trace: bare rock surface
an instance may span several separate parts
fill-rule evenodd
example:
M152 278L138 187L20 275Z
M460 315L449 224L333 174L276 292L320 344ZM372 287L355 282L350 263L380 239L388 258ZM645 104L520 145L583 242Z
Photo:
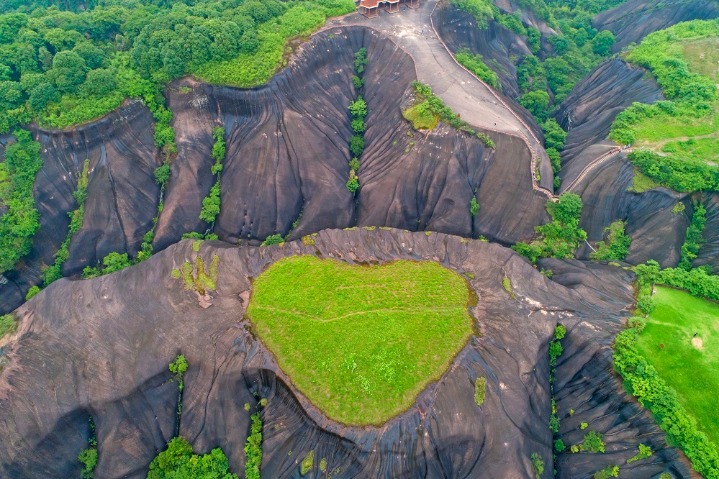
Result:
M613 122L618 114L635 102L652 103L663 99L661 88L656 83L642 68L634 67L619 58L613 58L606 61L593 70L589 75L576 85L571 94L562 102L555 116L560 125L568 132L565 148L562 152L562 159L564 164L571 162L587 148L607 138ZM561 175L563 182L574 178L563 168Z
M222 174L221 211L213 231L223 240L259 242L271 234L289 235L290 239L330 227L369 226L388 226L414 230L431 230L472 237L480 234L507 244L533 235L533 227L546 219L545 196L534 191L530 172L531 152L521 138L492 132L497 149L486 148L477 138L443 125L429 133L414 132L401 116L411 82L416 79L413 59L387 37L364 27L343 27L326 30L304 45L291 65L263 88L248 90L209 86L186 78L169 88L170 105L174 111L179 150L154 243L159 250L179 240L185 231L205 231L209 226L198 220L202 200L212 184L211 165L212 127L222 125L226 128L227 153ZM352 83L354 51L367 47L368 58L363 95L368 104L366 147L359 172L362 188L355 199L346 189L350 155L347 143L352 134L347 107L354 98ZM469 212L470 200L476 194L482 208L474 219Z
M263 476L276 478L299 477L299 463L310 450L315 451L314 475L321 457L344 477L533 477L530 455L536 451L548 466L552 464L552 437L547 425L550 407L547 347L558 321L569 329L557 382L561 411L576 408L575 419L591 422L592 428L605 434L613 459L632 456L639 442L650 441L655 454L649 466L639 462L627 477L647 477L659 468L679 471L678 477L692 477L680 455L666 443L649 416L627 397L611 371L608 346L633 301L630 274L620 269L574 262L548 261L557 281L548 280L512 251L496 245L441 234L362 228L350 231L327 230L314 237L315 246L296 242L274 247L233 247L221 242L204 242L196 254L190 241L178 243L138 265L107 276L85 281L59 280L19 309L20 329L3 350L5 366L0 375L0 476L17 478L79 476L78 452L87 445L89 415L96 421L100 456L95 478L143 478L148 464L175 433L178 395L167 366L177 353L183 353L191 364L186 376L179 432L201 453L222 446L234 471L241 471L244 463L242 448L250 427L245 402L255 406L259 396L269 399L264 411ZM382 263L396 259L433 260L466 275L479 303L470 310L481 334L472 338L439 381L429 386L406 412L379 427L351 427L332 422L297 392L263 345L252 336L244 314L254 278L273 262L292 254L311 254L353 263ZM209 309L199 306L196 295L170 276L171 269L196 256L220 258L218 286ZM589 477L604 459L577 454L560 458L560 477ZM486 402L479 408L474 402L474 380L480 375L488 379ZM512 284L513 297L501 286L505 276Z

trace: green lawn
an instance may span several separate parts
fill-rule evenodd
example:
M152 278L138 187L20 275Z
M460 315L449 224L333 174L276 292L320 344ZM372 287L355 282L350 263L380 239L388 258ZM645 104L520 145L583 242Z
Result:
M380 424L410 407L416 397L430 382L438 380L473 333L473 321L468 312L470 297L467 283L460 275L433 262L398 261L382 266L353 266L334 260L323 260L310 256L299 256L279 260L255 280L248 315L257 334L276 357L280 366L300 391L315 405L331 418L342 423L355 425Z
M650 316L646 327L639 336L637 346L642 355L655 367L662 378L677 391L681 403L697 420L700 429L706 433L715 444L719 444L719 414L717 414L717 398L719 394L719 304L697 298L686 292L664 287L657 287L654 297L656 308ZM701 340L701 346L691 344L697 332L696 340Z

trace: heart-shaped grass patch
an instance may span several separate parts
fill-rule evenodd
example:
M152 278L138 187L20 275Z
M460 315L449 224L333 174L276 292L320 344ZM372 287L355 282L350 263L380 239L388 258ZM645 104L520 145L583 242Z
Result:
M355 425L380 424L410 407L419 393L431 382L439 379L472 334L472 319L468 312L469 292L467 283L460 275L433 262L398 261L378 266L354 266L335 260L323 260L308 255L283 259L273 264L255 280L248 314L257 334L274 354L280 366L300 391L329 417L342 423Z

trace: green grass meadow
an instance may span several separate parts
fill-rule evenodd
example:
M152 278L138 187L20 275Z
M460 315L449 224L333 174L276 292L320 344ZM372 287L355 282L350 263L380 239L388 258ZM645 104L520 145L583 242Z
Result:
M430 382L438 380L473 333L473 320L468 312L470 297L467 283L460 275L433 262L396 261L382 266L354 266L335 260L324 260L309 256L297 256L277 261L255 280L248 314L255 332L274 354L281 368L304 395L333 420L352 425L379 425L410 407L418 395Z
M654 298L656 307L649 317L646 327L639 336L637 346L642 355L654 366L662 379L677 392L681 403L697 420L700 430L704 431L712 442L719 445L719 415L716 410L719 394L719 304L694 297L687 292L664 287L656 287ZM691 344L694 340L701 340L701 346Z

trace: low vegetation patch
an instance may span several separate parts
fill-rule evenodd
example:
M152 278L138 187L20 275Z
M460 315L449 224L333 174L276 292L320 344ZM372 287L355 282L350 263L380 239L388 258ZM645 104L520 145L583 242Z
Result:
M0 315L0 339L6 335L14 333L17 329L17 321L14 315L10 313L11 314Z
M185 289L192 291L196 291L199 295L204 295L216 289L216 283L218 278L219 256L214 255L208 269L206 269L204 260L199 256L195 257L195 262L185 261L180 268L173 269L171 273L172 278L177 279L182 279Z
M404 117L412 122L415 129L432 129L440 120L453 127L461 131L475 136L481 140L487 147L492 148L496 147L495 143L485 134L474 130L445 104L440 98L433 93L431 87L415 80L412 84L413 91L415 96L413 105L403 112ZM434 125L430 128L425 128L426 125Z
M605 229L605 241L598 242L596 250L589 256L593 259L603 261L623 261L627 254L632 241L631 237L625 234L626 223L618 219Z
M495 89L501 89L496 73L484 63L482 56L478 54L473 54L470 50L463 49L454 54L457 61L473 73L481 80Z
M354 425L379 424L408 408L426 385L439 378L472 334L472 320L468 313L469 292L467 283L460 275L433 262L399 261L380 266L353 266L334 260L323 260L308 256L285 258L275 263L255 280L248 315L258 335L275 355L280 366L300 391L332 419Z
M479 376L475 381L475 386L474 399L477 406L481 406L485 401L487 380L485 376Z
M647 320L646 326L637 339L637 351L654 367L661 378L677 392L680 404L686 408L687 412L696 418L700 429L705 432L713 443L719 445L719 417L716 413L716 397L719 392L719 331L717 327L719 320L719 304L693 297L686 292L664 287L657 287L653 298L655 307Z
M618 115L612 127L610 138L622 144L632 144L641 149L630 154L629 158L645 175L662 184L678 191L711 191L719 189L719 96L717 89L719 67L711 62L712 50L703 50L708 46L715 45L719 40L719 20L697 20L683 23L648 35L641 43L626 54L627 60L650 70L657 80L667 100L650 105L636 103Z

